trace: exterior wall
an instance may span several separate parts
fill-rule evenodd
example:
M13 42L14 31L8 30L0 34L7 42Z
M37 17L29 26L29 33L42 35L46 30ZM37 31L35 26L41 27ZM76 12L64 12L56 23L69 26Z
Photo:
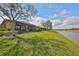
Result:
M27 31L26 30L26 25L23 23L16 22L15 26L15 30Z
M21 24L21 31L26 31L26 25L25 24Z
M37 26L36 26L29 24L19 22L15 22L8 20L9 21L4 21L1 26L1 28L3 28L7 30L12 30L13 28L18 31L36 31L37 30ZM38 27L42 30L45 28L42 28ZM13 26L13 24L14 24L14 25Z
M35 31L35 26L31 25L28 25L28 30L31 31Z
M15 27L11 24L14 22L10 21L8 21L4 22L1 26L1 28L2 28L6 30L12 30L13 27Z
M12 30L13 26L14 28L13 22L8 22L8 21L4 24L6 24L6 29L8 30Z

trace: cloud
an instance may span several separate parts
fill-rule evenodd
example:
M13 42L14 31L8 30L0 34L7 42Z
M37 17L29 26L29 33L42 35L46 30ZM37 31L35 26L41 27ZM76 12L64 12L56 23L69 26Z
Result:
M43 26L41 24L42 20L46 21L44 20L51 20L52 21L52 25L53 25L55 29L60 29L73 28L79 28L79 16L69 16L69 10L65 9L64 9L62 10L58 13L53 15L54 16L49 16L49 18L47 18L49 19L38 16L32 17L32 22L31 23L39 26ZM63 20L60 19L63 18Z
M54 23L54 28L56 29L60 29L73 28L79 28L79 16L69 16L69 10L65 9L62 10L58 13L53 15L53 18L55 19L52 19L56 21L52 23ZM62 19L64 20L61 20Z
M54 18L59 17L57 16L59 15L55 14L51 17Z
M3 20L0 16L0 25L3 21Z
M48 19L38 16L34 16L36 17L31 17L32 22L31 20L30 23L35 25L40 26L42 27L42 23L41 25L42 21L46 21Z
M61 10L52 16L50 17L53 19L60 19L64 18L69 17L69 10L65 9Z
M61 20L59 19L55 19L51 21L53 26L58 26L62 24Z
M79 16L68 16L70 17L66 17L64 20L63 22L62 20L62 24L58 26L53 27L56 29L64 29L75 28L79 28Z
M56 29L68 29L75 28L79 28L79 25L60 25L53 28Z
M62 10L57 14L61 17L67 17L69 13L70 12L66 9L64 9Z
M31 17L32 21L34 20L38 21L43 20L47 20L45 18L38 16L34 16L36 17Z
M64 25L74 25L79 24L79 16L71 16L66 18L65 17L63 24Z
M37 16L33 17L31 17L32 21L30 23L35 25L43 27L41 23L43 22L41 21L51 20L52 24L52 26L57 26L62 24L61 20L57 19L45 18Z
M0 16L0 25L3 21L3 20ZM10 19L6 16L3 16L4 19Z

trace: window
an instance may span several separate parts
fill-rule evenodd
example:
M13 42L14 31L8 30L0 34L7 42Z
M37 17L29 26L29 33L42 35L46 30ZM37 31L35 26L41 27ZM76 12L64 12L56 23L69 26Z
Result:
M20 26L16 26L16 29L20 29Z

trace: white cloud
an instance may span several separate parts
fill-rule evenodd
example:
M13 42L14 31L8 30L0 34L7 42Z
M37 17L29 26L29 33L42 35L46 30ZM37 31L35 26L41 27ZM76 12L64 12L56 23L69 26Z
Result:
M51 21L53 26L58 26L62 24L61 20L59 19L55 19Z
M42 17L36 16L35 17L31 17L32 21L30 21L30 23L35 25L40 26L42 27L42 23L41 25L42 21L46 21L47 19Z
M38 16L34 16L36 17L31 17L32 21L30 23L35 25L43 27L41 23L43 22L41 21L51 20L53 26L57 26L61 24L62 24L61 20L57 19L53 19L49 18L50 19L41 17Z
M66 9L64 9L62 10L57 14L61 17L67 17L69 13L70 12Z
M79 16L69 16L71 17L66 17L62 23L61 25L57 26L55 26L55 29L60 29L73 28L79 28Z
M49 17L51 18L55 19L53 18L64 17L68 17L69 15L68 16L69 12L67 9L64 9L62 10L56 14L55 14L52 16Z
M59 17L57 16L59 15L55 14L51 17L54 18Z
M71 16L66 18L65 17L63 24L64 25L72 25L79 24L79 16Z
M45 18L37 16L33 17L31 17L32 21L34 20L38 21L41 20L45 20Z
M3 21L3 20L0 16L0 25Z
M58 14L54 14L53 18L55 18L54 21L55 19L54 26L55 24L54 28L56 29L60 29L71 28L79 28L79 16L69 16L69 11L66 9L61 10ZM60 20L62 18L64 19L62 21ZM63 17L64 17L65 18L63 18ZM57 19L59 20L56 20ZM57 24L57 25L56 26L56 24Z
M77 25L61 25L53 28L56 29L66 29L75 28L79 28L79 24Z
M3 20L0 16L0 25L3 21ZM10 19L6 16L3 16L4 19Z

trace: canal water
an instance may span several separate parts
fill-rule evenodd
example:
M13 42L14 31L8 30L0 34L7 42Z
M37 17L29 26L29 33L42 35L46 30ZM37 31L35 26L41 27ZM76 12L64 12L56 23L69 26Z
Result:
M57 31L62 34L66 37L73 40L74 41L78 43L79 43L79 32L75 32L63 31Z

